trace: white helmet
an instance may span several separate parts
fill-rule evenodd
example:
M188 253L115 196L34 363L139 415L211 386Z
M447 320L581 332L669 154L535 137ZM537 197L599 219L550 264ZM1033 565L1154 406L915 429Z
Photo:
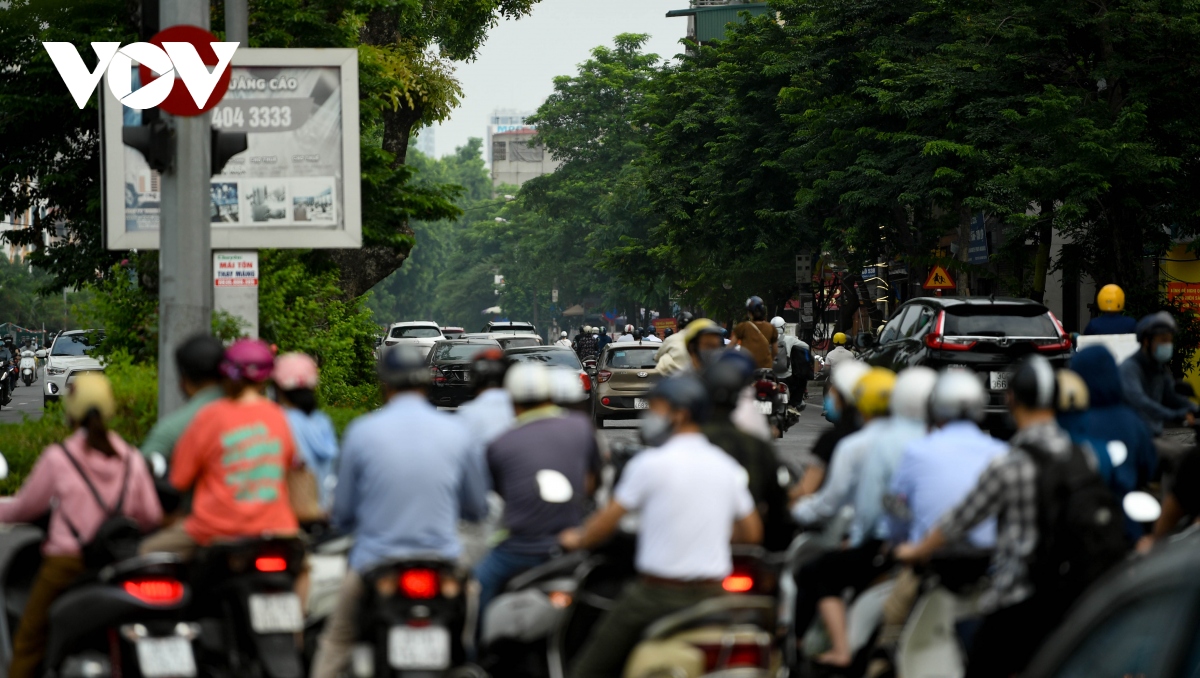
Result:
M625 333L633 333L635 327L631 324L627 324L625 327Z
M548 367L541 363L516 363L508 369L505 376L504 385L512 400L516 404L527 405L543 403L551 400L551 379Z
M585 401L588 396L584 389L581 376L578 371L567 368L549 368L551 399L553 403L563 405L572 405Z
M930 398L930 416L935 423L943 423L957 420L968 419L978 422L983 420L989 397L978 376L972 372L961 368L949 368L942 373L933 389Z
M908 368L900 372L894 386L891 399L891 410L893 415L927 423L929 410L928 405L931 393L938 380L938 373L930 368L922 366Z
M597 326L591 328L591 334L596 335L600 334L600 328Z
M857 360L840 362L834 367L830 378L831 384L841 397L843 402L853 405L854 401L853 391L856 384L871 368L865 363Z
M779 316L775 316L770 320L770 324L777 329L782 329L785 325L785 320Z
M590 334L591 332L591 327L587 325L586 324L583 328L583 333L586 334Z
M564 338L568 337L568 332L566 331L562 331L560 334L561 337Z

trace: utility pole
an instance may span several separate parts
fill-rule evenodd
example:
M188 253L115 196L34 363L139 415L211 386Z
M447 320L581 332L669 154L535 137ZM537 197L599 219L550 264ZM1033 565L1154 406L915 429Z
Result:
M211 162L210 114L206 113L192 117L179 117L162 114L169 127L174 163L162 175L161 192L160 253L160 326L158 352L158 413L160 417L173 411L184 404L174 354L178 346L195 334L210 333L213 301L213 286L211 246L211 227L209 217ZM188 24L209 28L209 0L159 0L161 27Z

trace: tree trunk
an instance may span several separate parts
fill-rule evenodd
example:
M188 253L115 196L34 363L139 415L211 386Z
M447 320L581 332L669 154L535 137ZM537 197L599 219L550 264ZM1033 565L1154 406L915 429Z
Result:
M1038 228L1037 247L1034 264L1034 274L1030 298L1040 303L1044 303L1047 276L1049 267L1050 251L1053 233L1052 216L1043 213L1043 218Z
M365 245L360 249L346 249L326 250L316 255L336 265L339 269L339 283L347 299L358 297L399 269L409 254L409 250L377 245L371 246ZM396 109L385 108L382 148L393 155L392 168L404 165L413 127L419 122L423 113L419 104L416 108L408 108L402 99ZM381 46L399 43L398 21L393 13L383 10L375 10L362 28L360 36L362 43ZM409 235L415 234L406 220L393 224L397 232ZM346 177L351 180L358 178Z

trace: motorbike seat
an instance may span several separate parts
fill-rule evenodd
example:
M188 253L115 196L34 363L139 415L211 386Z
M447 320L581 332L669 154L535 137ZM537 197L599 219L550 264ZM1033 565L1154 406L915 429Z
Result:
M526 571L512 578L506 586L506 591L518 591L542 580L573 574L580 564L586 560L587 554L581 551L575 551L553 559L543 564Z
M667 616L650 625L643 634L643 640L663 640L685 630L710 625L753 625L763 629L773 629L775 623L776 601L770 596L726 595L712 598Z

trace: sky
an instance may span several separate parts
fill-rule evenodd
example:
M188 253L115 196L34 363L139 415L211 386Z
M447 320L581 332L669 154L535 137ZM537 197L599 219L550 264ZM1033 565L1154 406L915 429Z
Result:
M473 136L484 138L489 117L496 108L535 110L552 91L554 76L575 74L577 65L588 58L591 49L600 45L611 45L613 37L621 33L648 33L651 37L645 49L669 58L683 50L677 41L686 35L687 18L664 18L669 10L688 7L688 0L540 0L529 16L516 21L503 21L491 31L475 62L458 64L457 74L464 94L460 105L446 122L435 126L435 151L438 156L450 154Z

